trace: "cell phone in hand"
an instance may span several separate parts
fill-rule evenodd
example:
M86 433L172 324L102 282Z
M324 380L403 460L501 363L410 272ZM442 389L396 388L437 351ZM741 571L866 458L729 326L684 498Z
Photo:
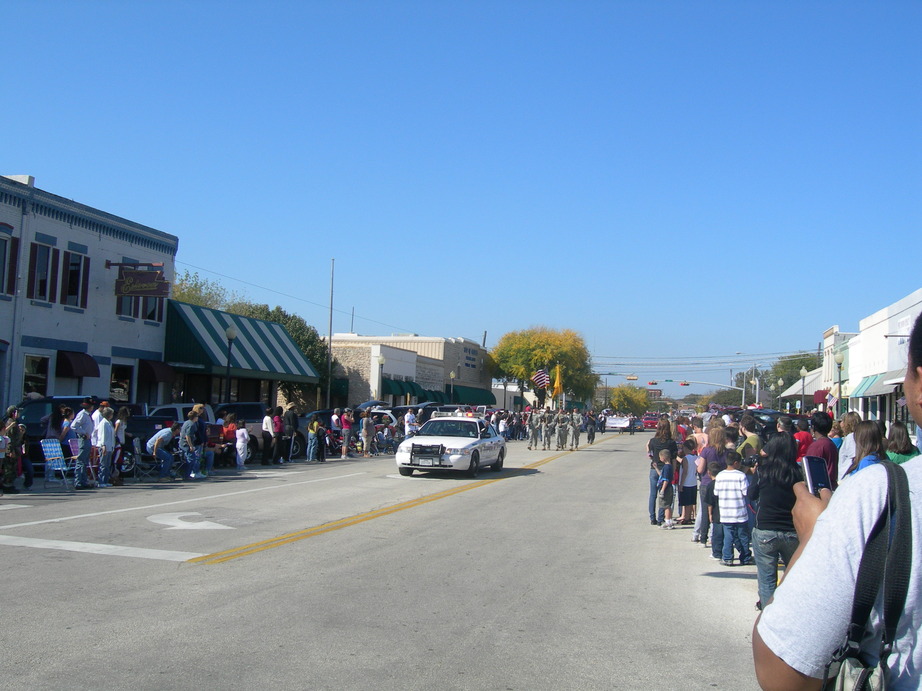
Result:
M818 497L821 489L832 489L825 459L814 456L804 456L802 460L802 465L807 489L813 494Z

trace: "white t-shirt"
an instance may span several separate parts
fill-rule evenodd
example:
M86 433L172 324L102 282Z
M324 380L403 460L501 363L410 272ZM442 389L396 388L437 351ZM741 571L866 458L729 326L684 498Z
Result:
M826 664L835 650L843 643L850 619L856 579L864 544L883 508L887 495L887 475L884 466L874 465L861 471L859 479L850 480L839 487L826 510L820 515L806 548L776 591L772 603L765 608L758 626L759 633L768 647L791 667L811 677L822 678ZM912 506L912 532L916 547L912 551L912 573L904 609L897 626L896 639L888 664L896 674L893 689L919 689L918 669L922 669L922 645L916 645L922 606L922 551L918 548L922 527L922 457L917 457L901 465L908 477ZM861 646L871 663L878 660L879 641L868 637ZM876 631L880 630L880 598L869 620Z
M416 432L418 428L416 415L409 411L404 415L405 429L405 434L408 435Z
M852 463L856 454L856 445L853 432L844 437L839 453L838 470L838 480L840 484L845 477L846 472Z

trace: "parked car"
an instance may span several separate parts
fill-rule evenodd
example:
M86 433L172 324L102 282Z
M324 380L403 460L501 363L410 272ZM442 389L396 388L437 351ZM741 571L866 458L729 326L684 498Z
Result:
M447 470L465 472L475 478L482 467L489 466L496 472L502 470L506 451L506 440L496 432L494 427L481 418L459 417L437 417L429 420L422 426L417 434L404 440L397 448L396 463L399 473L404 476L411 476L415 470Z

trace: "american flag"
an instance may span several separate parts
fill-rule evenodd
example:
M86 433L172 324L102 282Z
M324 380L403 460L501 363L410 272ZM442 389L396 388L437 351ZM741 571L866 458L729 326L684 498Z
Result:
M537 388L547 388L550 382L550 378L548 372L544 369L540 369L534 373L531 379L533 381Z

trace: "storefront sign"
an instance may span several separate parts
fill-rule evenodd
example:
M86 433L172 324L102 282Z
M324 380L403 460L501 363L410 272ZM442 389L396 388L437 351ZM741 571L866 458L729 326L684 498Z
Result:
M150 271L123 269L120 272L120 277L116 280L115 289L116 296L168 297L170 284L163 279L163 271Z

